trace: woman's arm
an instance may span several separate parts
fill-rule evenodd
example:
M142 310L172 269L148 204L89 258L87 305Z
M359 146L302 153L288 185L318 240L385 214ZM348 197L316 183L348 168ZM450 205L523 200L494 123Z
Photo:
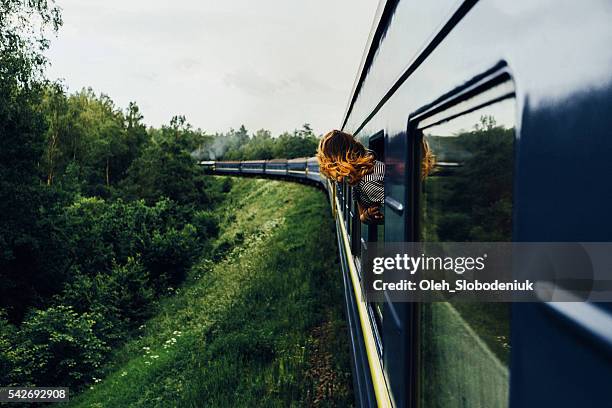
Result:
M360 221L367 224L374 224L379 222L384 219L384 214L380 211L380 207L376 206L368 207L364 207L357 201L358 210L359 214Z

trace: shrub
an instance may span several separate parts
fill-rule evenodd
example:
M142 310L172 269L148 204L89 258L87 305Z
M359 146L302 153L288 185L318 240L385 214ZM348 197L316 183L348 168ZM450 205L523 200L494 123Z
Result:
M73 305L77 312L93 312L101 317L94 327L94 331L99 339L110 345L116 345L124 339L126 333L133 329L152 314L154 301L154 295L148 273L138 258L129 258L124 265L114 264L110 273L100 273L93 277L79 274L72 283L68 285L59 299L59 303Z
M57 306L42 310L34 310L22 325L19 334L19 343L16 348L16 355L18 359L18 364L26 377L31 379L32 385L47 386L65 386L77 389L99 373L103 359L109 349L103 341L96 337L93 329L100 316L94 313L78 313L68 306Z
M151 276L156 279L163 274L182 276L184 270L198 248L202 249L204 241L218 233L218 219L210 212L201 210L196 212L191 206L181 206L168 199L160 200L152 206L146 205L144 201L125 202L121 200L109 203L97 198L81 198L67 210L65 217L64 235L68 238L75 257L74 263L85 273L111 270L114 261L121 264L128 263L128 258L142 254L146 266L150 268ZM166 258L170 256L177 256L178 260L171 262ZM180 270L167 270L176 264Z
M73 264L78 267L83 271L94 271L104 269L108 267L112 261L113 256L112 245L112 241L105 240L102 231L103 224L101 221L108 209L108 205L104 200L97 198L81 198L67 208L61 221L62 225L61 228L72 249L73 257Z
M100 317L92 328L97 337L105 341L109 346L113 346L121 342L125 335L126 325L114 300L117 288L114 285L110 274L99 273L93 276L77 274L72 282L66 286L62 294L57 300L57 304L71 305L77 313L94 313Z
M128 262L123 265L115 265L111 275L111 286L114 286L112 292L114 296L113 302L119 311L121 318L125 320L128 329L132 329L151 315L152 307L154 300L154 293L150 285L148 273L138 258L128 258Z
M198 237L202 243L210 239L217 236L219 232L219 220L212 212L208 211L196 211L193 216L192 223L196 229Z
M221 188L221 192L223 193L227 193L231 190L233 183L231 178L229 177L227 177L223 179Z
M14 359L13 344L15 337L16 330L14 326L9 323L3 310L0 310L0 385L8 385L13 383L11 376L14 368Z
M171 228L164 232L155 231L152 238L151 246L145 249L143 256L143 261L153 278L158 284L159 288L167 284L175 284L180 282L185 278L187 269L191 266L196 257L199 253L200 248L197 237L196 229L192 224L187 224L180 230Z

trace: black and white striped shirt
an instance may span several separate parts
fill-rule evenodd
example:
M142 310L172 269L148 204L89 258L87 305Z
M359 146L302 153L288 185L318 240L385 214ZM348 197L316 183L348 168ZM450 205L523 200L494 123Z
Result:
M376 160L372 172L364 176L357 184L353 186L352 193L353 199L359 202L362 207L382 206L384 203L384 181L385 167L384 163Z

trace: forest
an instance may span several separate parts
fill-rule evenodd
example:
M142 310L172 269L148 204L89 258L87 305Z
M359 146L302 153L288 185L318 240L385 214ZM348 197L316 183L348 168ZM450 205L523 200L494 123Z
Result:
M232 129L226 133L216 133L210 137L204 137L194 153L197 158L203 160L251 160L262 159L310 157L315 154L319 139L314 133L310 126L307 122L301 129L297 129L292 132L284 132L274 138L269 130L261 129L250 135L243 125L237 130Z
M251 135L244 126L230 132L209 134L190 125L184 116L176 115L164 127L148 127L136 101L124 108L116 106L110 97L87 88L71 94L62 83L45 78L45 51L63 23L60 11L53 3L42 0L11 0L0 2L0 270L0 384L62 386L80 390L101 374L107 355L130 338L155 311L160 299L172 294L185 279L189 269L203 253L215 260L225 248L212 242L219 232L219 220L214 211L231 188L231 181L206 177L195 166L199 159L244 159L309 156L314 154L318 139L309 126L273 137L269 131L259 130Z

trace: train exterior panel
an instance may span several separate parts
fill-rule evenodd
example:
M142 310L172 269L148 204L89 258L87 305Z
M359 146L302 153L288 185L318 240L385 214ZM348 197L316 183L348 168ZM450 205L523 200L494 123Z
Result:
M216 161L214 166L216 174L217 173L240 173L241 169L241 162L239 161Z
M282 176L287 174L287 159L274 159L266 161L265 174L272 176L279 175L277 176Z
M306 165L307 171L307 178L313 181L314 182L320 182L323 180L320 174L318 161L316 157L312 157L307 159Z
M302 178L306 178L306 166L308 158L297 158L288 160L287 165L288 169L288 173L296 176Z
M264 160L253 160L251 161L242 161L241 164L241 171L244 173L251 173L258 174L265 173L265 167L266 161Z
M450 222L450 218L431 219L442 210L454 211L443 194L453 193L453 182L463 183L461 166L481 170L488 167L504 177L505 213L495 215L506 226L498 236L480 228L481 237L519 242L592 241L610 242L612 235L612 186L607 180L612 173L612 138L607 137L612 127L611 28L612 9L607 1L571 2L481 0L424 2L382 1L343 121L343 130L356 135L365 145L381 152L386 164L384 241L451 240L477 240L478 232L456 229L451 234L438 228L437 222ZM487 327L480 327L472 317L480 312L444 305L386 304L369 306L371 315L382 309L381 318L371 321L372 335L380 345L366 355L373 387L357 385L365 402L374 393L379 404L402 406L512 406L604 406L609 403L606 384L612 376L610 337L602 343L602 327L612 327L612 307L608 304L513 304L496 319L483 313ZM424 145L439 157L435 172L422 180L420 176ZM499 138L499 148L476 152L468 139ZM477 198L487 194L478 180L471 180L473 195L462 197L466 204L482 208ZM345 251L348 265L367 243L367 231L361 230L362 242ZM497 330L502 341L500 350L485 332ZM467 159L470 155L482 158L480 167ZM453 353L455 362L439 357ZM346 215L352 204L340 204ZM600 317L599 330L591 323ZM446 345L437 340L444 337L450 341ZM375 143L383 134L384 144ZM460 216L475 218L467 211ZM459 341L460 335L472 341Z

